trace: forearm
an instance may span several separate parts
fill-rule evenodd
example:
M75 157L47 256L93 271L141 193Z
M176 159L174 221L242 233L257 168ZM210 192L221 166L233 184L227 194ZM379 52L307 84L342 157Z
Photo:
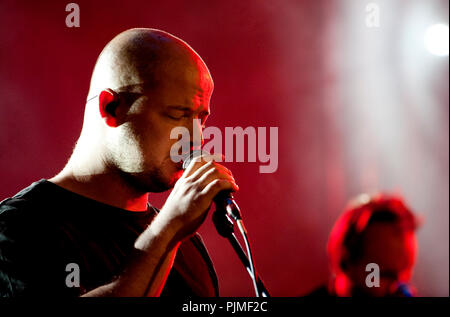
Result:
M115 281L92 290L82 296L97 297L131 297L154 296L159 296L164 286L166 280L174 261L180 242L172 231L167 229L168 225L163 224L157 216L155 221L147 228L135 242L135 252L131 257L131 261L119 277Z

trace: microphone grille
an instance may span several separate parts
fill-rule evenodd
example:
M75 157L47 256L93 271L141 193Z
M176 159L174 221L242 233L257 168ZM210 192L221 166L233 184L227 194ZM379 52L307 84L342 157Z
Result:
M186 169L189 165L192 160L202 155L202 151L200 150L195 150L191 152L182 159L183 162L182 167L183 170L187 170Z

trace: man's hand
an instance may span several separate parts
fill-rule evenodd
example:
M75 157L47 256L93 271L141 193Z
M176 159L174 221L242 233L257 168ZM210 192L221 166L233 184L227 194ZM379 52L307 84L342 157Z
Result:
M176 238L181 240L195 232L203 222L215 196L222 190L238 191L238 187L230 171L226 168L214 161L223 159L221 154L214 154L214 155L203 153L202 155L194 159L189 165L181 177L177 182L158 216L169 225L169 229L173 231Z

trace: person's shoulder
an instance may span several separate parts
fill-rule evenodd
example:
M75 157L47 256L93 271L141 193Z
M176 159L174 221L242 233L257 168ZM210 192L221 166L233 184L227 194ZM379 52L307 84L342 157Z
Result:
M52 219L52 213L47 212L46 205L46 201L48 201L48 185L41 180L34 183L18 192L17 194L0 202L0 257L6 257L6 252L12 252L13 245L15 250L21 250L19 252L34 252L40 249L35 245L45 246L49 246L49 242L54 235L55 231Z
M36 206L41 200L39 196L40 188L45 181L46 180L40 180L21 190L18 193L11 197L7 198L0 202L0 222L5 220L23 216L24 214L28 212L32 209L33 205Z

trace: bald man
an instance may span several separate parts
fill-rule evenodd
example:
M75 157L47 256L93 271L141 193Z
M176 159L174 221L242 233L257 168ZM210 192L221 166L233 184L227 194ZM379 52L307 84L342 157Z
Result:
M191 136L202 135L202 128L210 112L209 104L213 88L211 76L203 60L187 43L172 35L156 29L131 29L116 36L102 51L93 70L86 106L82 131L72 155L63 170L53 178L40 180L0 204L0 292L2 296L143 296L178 295L218 296L218 286L214 268L201 239L196 232L204 220L216 194L223 190L239 190L230 171L216 162L218 156L204 154L202 158L193 161L183 173L181 163L174 162L170 155L172 145L178 141L169 137L175 127L187 127ZM148 204L148 193L165 191L174 188L160 211ZM191 138L189 148L193 150L201 147L203 140Z

